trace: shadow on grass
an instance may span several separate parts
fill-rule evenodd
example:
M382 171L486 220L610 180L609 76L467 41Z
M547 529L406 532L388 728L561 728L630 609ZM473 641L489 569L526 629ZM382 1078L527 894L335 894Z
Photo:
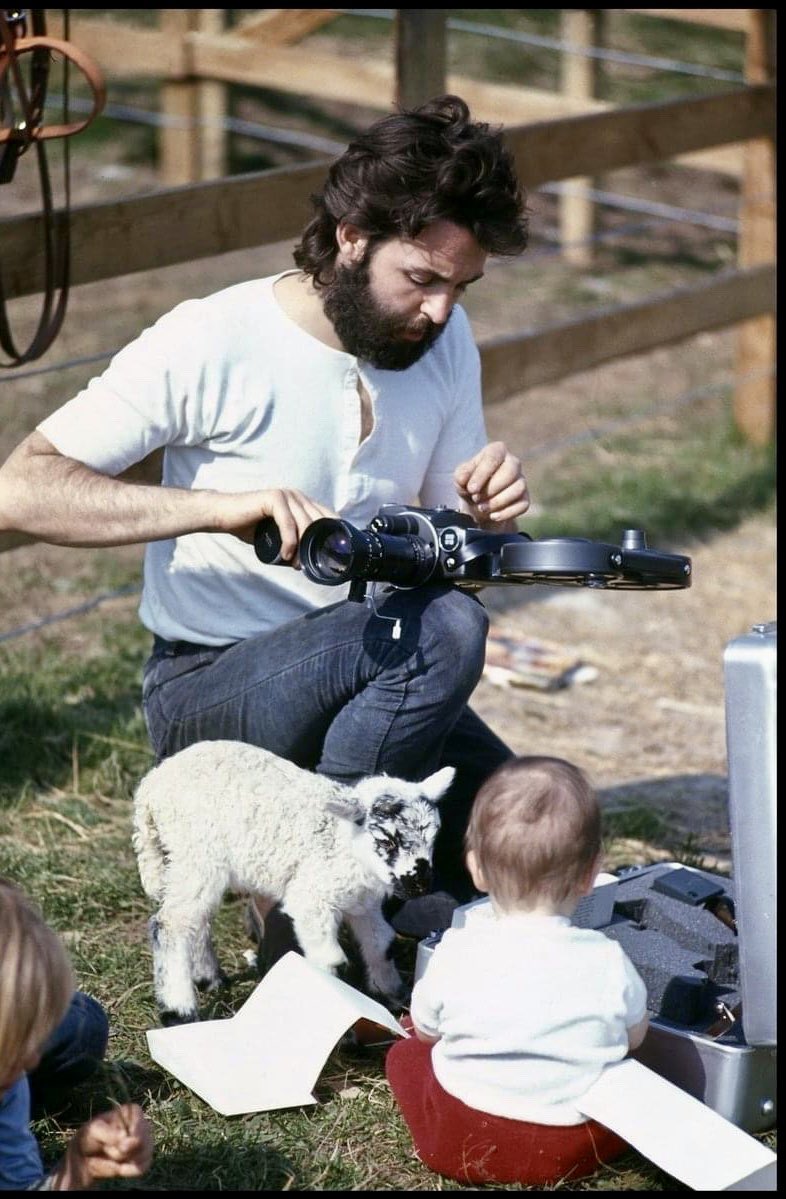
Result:
M66 788L72 785L76 760L82 771L98 768L111 751L113 742L122 743L123 752L134 757L136 766L140 768L149 749L143 728L129 733L129 725L139 720L140 695L138 690L117 692L90 687L90 698L72 702L59 689L57 696L43 694L31 676L21 674L15 678L6 675L0 693L0 809L14 807L27 789Z
M633 781L600 790L598 796L602 808L604 838L607 842L617 839L632 840L664 850L682 863L702 868L706 853L726 860L730 855L729 840L728 778L718 775L699 773Z
M216 1143L207 1145L201 1140L181 1151L157 1153L149 1173L134 1189L154 1190L161 1189L181 1191L187 1193L200 1190L253 1191L267 1191L298 1190L296 1169L287 1157L271 1146Z
M203 1190L245 1191L250 1190L274 1191L296 1189L297 1171L290 1159L271 1145L244 1141L243 1136L248 1137L248 1128L236 1119L228 1136L225 1121L224 1128L201 1125L194 1131L183 1127L182 1136L185 1143L182 1149L169 1149L162 1145L157 1145L150 1170L143 1178L134 1180L115 1180L102 1182L100 1190L169 1190L187 1193ZM54 1166L62 1152L63 1141L60 1132L41 1138L46 1168ZM84 1121L76 1121L75 1128Z
M174 1098L180 1086L173 1077L157 1067L126 1060L102 1061L92 1077L75 1088L66 1104L60 1108L38 1116L43 1125L48 1127L49 1121L55 1121L60 1128L75 1129L98 1113L111 1109L115 1104L134 1103L144 1107L153 1102L164 1102Z

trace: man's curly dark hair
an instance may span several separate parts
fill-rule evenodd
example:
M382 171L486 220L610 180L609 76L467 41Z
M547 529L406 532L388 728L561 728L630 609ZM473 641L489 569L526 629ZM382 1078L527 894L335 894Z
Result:
M485 123L472 121L466 103L457 96L443 95L419 107L382 118L349 144L348 148L330 168L323 190L311 197L315 212L294 251L294 263L320 287L330 282L337 250L335 231L341 219L355 224L369 236L370 245L394 237L413 237L431 223L444 219L471 231L483 251L498 256L514 256L526 249L528 233L524 193L516 177L512 156L503 144L501 133Z

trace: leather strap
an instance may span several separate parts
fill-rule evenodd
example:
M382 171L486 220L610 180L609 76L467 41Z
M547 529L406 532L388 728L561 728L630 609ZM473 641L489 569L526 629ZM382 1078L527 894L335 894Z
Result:
M28 143L54 138L71 136L83 130L104 108L106 101L106 86L102 72L88 55L68 41L47 36L39 36L15 38L4 17L0 13L0 85L7 74L13 75L23 115L22 127L0 128L0 144L13 139ZM41 125L42 108L28 94L22 78L18 60L23 55L38 50L60 54L79 69L89 84L92 97L92 109L85 119L68 123Z
M9 22L4 11L0 9L0 96L11 100L8 124L0 130L0 185L12 181L17 159L32 147L37 162L41 193L44 264L43 302L36 329L26 349L19 350L12 335L0 269L0 348L10 361L0 361L0 369L19 366L40 357L51 345L62 326L68 299L70 267L70 188L67 144L63 147L65 196L61 222L56 223L45 142L50 139L69 137L85 128L103 109L107 97L103 74L89 57L67 40L47 37L44 9L32 9L29 13L32 36L27 36L27 16ZM92 94L92 110L84 120L47 125L43 123L50 63L53 54L62 55L66 95L69 64L73 64L85 76ZM24 64L20 61L25 54L30 56Z

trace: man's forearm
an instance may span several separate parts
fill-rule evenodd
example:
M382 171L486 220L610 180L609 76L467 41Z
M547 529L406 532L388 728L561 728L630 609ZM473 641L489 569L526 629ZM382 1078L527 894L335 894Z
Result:
M39 434L32 434L9 458L0 471L0 531L11 530L27 533L46 542L74 546L104 546L141 543L198 531L217 531L226 526L222 522L230 498L211 491L167 488L133 483L103 475L55 452L40 452L47 443Z
M21 443L0 468L0 531L21 532L54 544L91 547L143 543L199 532L228 533L252 544L257 523L264 517L273 517L281 536L281 556L292 561L306 527L321 517L336 517L336 512L296 488L275 486L252 491L231 492L158 487L103 475L59 453L37 430Z
M216 527L216 494L208 491L191 491L130 483L98 474L70 459L47 455L29 459L24 477L12 470L0 477L0 529L24 532L47 542L73 546L104 546L140 543Z

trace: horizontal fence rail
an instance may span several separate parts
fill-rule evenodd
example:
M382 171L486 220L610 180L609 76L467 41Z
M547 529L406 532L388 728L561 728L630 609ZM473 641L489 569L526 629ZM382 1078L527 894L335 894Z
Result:
M296 237L307 218L309 196L322 184L329 159L306 164L161 190L152 195L74 208L71 213L72 286ZM524 185L532 189L540 184L662 160L689 150L775 135L775 87L761 84L714 97L647 104L623 110L587 114L506 129L505 134ZM0 258L5 296L9 299L41 291L43 275L42 217L23 216L0 221Z
M92 56L111 77L165 78L168 82L206 80L264 88L387 110L397 82L394 64L383 60L347 59L326 51L264 39L262 23L257 37L245 35L242 25L219 34L189 31L176 34L166 29L147 29L118 20L73 16L70 26L72 40ZM444 89L463 96L478 119L508 124L548 119L579 112L604 111L612 107L607 102L588 97L577 99L563 93L518 85L486 83L449 72ZM710 150L691 157L686 165L701 165L734 174L740 171L739 155L731 147L722 152ZM62 36L62 19L54 11L50 21L52 34Z
M522 181L529 187L564 179L666 160L697 149L775 135L775 86L763 84L739 89L711 97L651 103L617 110L585 114L506 130L506 139L514 154Z
M734 271L699 286L682 287L643 301L619 306L527 333L484 340L479 346L482 363L484 403L494 403L520 391L584 371L619 358L641 354L710 330L721 328L774 311L776 282L774 265Z

